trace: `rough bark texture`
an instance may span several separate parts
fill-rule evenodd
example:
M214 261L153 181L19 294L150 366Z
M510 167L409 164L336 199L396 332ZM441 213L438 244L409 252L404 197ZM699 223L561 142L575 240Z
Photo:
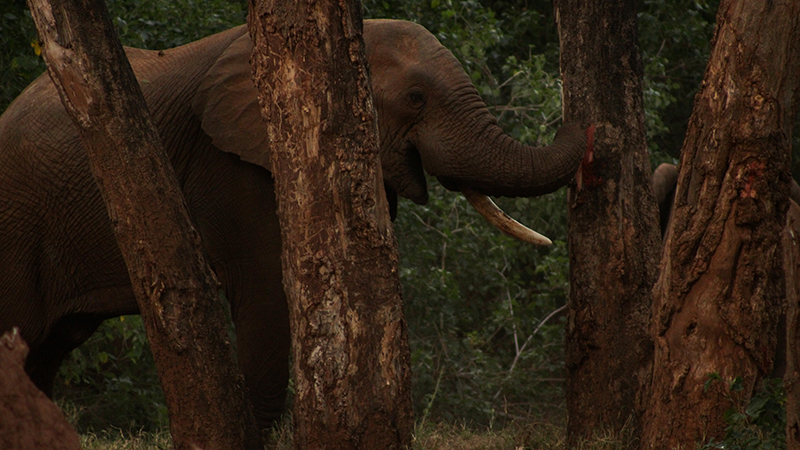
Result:
M0 339L0 448L19 450L39 450L43 449L62 450L80 450L79 436L66 420L60 409L47 398L44 393L38 390L24 371L24 364L29 348L16 329L6 333Z
M176 178L148 114L146 104L114 30L103 0L31 0L29 4L38 30L49 72L69 113L81 131L81 137L89 156L91 168L103 195L120 248L127 265L167 402L173 441L177 449L189 449L193 444L205 449L260 449L260 440L249 405L245 400L242 378L236 367L227 337L223 306L217 296L217 282L204 258L198 234L190 222Z
M409 445L413 425L409 379L409 355L397 267L398 258L377 158L377 128L365 58L359 2L267 1L252 0L248 22L254 42L253 64L263 112L267 118L283 243L284 284L289 297L296 396L293 414L295 449L399 449Z
M787 214L787 222L782 234L783 258L785 277L786 298L785 305L785 356L784 387L787 393L786 406L787 419L786 438L787 450L800 450L800 347L800 283L800 208L792 205Z
M713 438L719 440L724 436L724 413L731 405L731 395L745 403L760 380L771 373L776 346L776 331L784 294L784 278L780 234L786 222L790 177L789 171L793 100L799 82L800 0L757 2L745 0L723 0L719 7L713 48L700 93L696 98L683 149L672 223L667 235L660 276L654 291L653 324L656 344L653 371L652 395L645 418L642 448L695 448L696 443ZM745 389L731 393L729 383L739 376ZM706 385L712 375L722 378Z
M585 159L569 195L570 298L566 340L568 439L573 447L581 439L603 431L621 432L626 425L638 431L638 423L628 421L641 413L640 386L646 385L653 345L648 330L652 286L656 279L659 248L658 212L650 180L650 171L645 134L642 89L642 64L639 56L635 1L560 0L555 2L561 45L561 71L564 89L564 121L596 126L592 152Z

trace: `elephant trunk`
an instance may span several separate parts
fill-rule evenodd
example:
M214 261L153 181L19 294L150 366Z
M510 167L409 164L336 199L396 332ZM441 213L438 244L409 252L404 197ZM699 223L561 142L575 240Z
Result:
M459 163L446 162L439 167L437 163L425 161L425 165L429 172L438 177L443 184L452 190L461 190L466 187L486 195L514 197L533 197L552 192L568 183L575 174L587 149L587 134L578 124L567 124L559 129L552 144L548 146L540 147L525 145L504 134L497 125L491 126L489 130L483 131L481 140L472 140L472 148L468 151L452 151L452 155L460 154ZM472 155L468 160L462 155Z
M439 151L422 153L423 163L429 173L436 176L447 189L461 191L475 208L491 223L503 232L526 242L542 245L550 244L549 239L519 224L496 207L487 196L534 197L549 193L567 184L576 173L587 150L588 132L576 124L568 124L559 129L552 144L544 147L536 147L523 144L506 135L485 108L481 108L470 121L470 132L455 139L441 138Z

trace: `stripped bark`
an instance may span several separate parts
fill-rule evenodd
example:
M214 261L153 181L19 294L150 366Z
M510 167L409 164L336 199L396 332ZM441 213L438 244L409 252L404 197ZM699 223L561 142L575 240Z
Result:
M800 0L753 2L745 0L722 0L719 9L713 47L702 88L696 99L683 149L672 221L668 231L659 279L654 290L654 328L656 344L653 374L653 394L644 419L643 449L694 448L697 442L724 437L724 412L735 402L746 403L760 380L771 373L775 354L778 321L784 300L784 275L780 235L786 221L790 183L790 147L795 98L800 78ZM731 392L730 383L741 379L742 391Z
M272 147L271 159L282 232L284 283L288 295L293 339L293 367L296 393L294 407L294 446L299 449L400 449L409 446L413 424L410 396L409 361L406 326L402 314L397 251L377 157L378 142L376 121L362 35L361 7L358 1L325 2L284 0L272 1L251 0L248 23L254 41L253 66Z
M126 263L167 402L174 446L181 450L198 446L204 449L259 449L261 442L228 339L223 306L217 295L218 284L205 259L197 232L191 224L177 180L149 115L146 103L114 30L104 2L100 0L29 0L30 5L50 75L68 112L77 126L89 157L91 169L105 201L119 246Z

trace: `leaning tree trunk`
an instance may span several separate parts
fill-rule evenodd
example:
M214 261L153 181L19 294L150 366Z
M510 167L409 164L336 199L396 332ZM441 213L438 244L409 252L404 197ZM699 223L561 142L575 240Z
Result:
M619 433L641 412L640 386L646 385L653 345L648 330L652 287L657 275L656 269L659 247L658 212L650 181L650 170L645 137L642 86L642 64L639 56L636 15L638 2L631 0L598 1L592 0L557 0L556 6L561 46L561 71L564 89L564 121L595 125L593 154L588 154L577 177L577 185L569 190L570 293L568 322L566 331L568 439L572 446L596 433L608 431Z
M68 113L80 130L80 135L89 156L90 166L105 201L119 246L126 263L167 402L174 445L178 449L257 449L262 446L253 415L245 398L243 378L237 369L228 339L223 306L217 295L218 284L203 255L199 235L191 224L177 180L152 122L143 96L115 32L103 0L29 0L49 71Z
M409 352L401 302L397 251L377 158L377 128L362 36L361 8L358 1L318 2L311 0L251 1L248 23L254 42L253 61L255 78L272 145L271 159L282 228L284 284L289 302L292 333L295 389L294 420L295 449L401 449L409 445L413 426L409 379Z
M696 98L683 149L674 210L661 265L661 274L654 291L654 328L656 344L653 374L653 391L644 422L642 449L693 448L699 440L720 439L724 436L724 412L735 402L746 404L758 382L771 372L776 346L776 331L784 295L784 278L780 234L787 220L791 131L794 117L793 100L800 78L800 0L751 1L747 0L723 0L719 7L713 48L701 91ZM730 389L734 379L743 390L734 392Z

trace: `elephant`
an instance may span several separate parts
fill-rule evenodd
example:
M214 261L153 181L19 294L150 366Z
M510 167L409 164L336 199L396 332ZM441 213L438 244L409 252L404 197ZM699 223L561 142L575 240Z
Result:
M190 216L201 237L205 253L228 298L235 330L237 358L257 421L263 429L271 425L283 412L287 390L290 335L287 305L281 279L281 238L269 158L269 142L251 75L250 59L252 44L246 26L240 26L180 47L159 51L125 48L180 184ZM64 357L88 338L105 319L139 312L101 195L91 175L79 134L63 107L50 79L42 74L0 116L0 334L16 325L31 348L25 369L38 388L51 396L55 374ZM380 137L378 151L386 195L392 216L396 215L398 195L423 205L428 199L425 171L438 178L447 189L485 196L536 196L551 192L568 183L578 169L587 147L586 131L577 125L563 125L550 146L534 147L519 143L504 134L456 58L427 29L407 21L373 20L364 22L364 37Z

